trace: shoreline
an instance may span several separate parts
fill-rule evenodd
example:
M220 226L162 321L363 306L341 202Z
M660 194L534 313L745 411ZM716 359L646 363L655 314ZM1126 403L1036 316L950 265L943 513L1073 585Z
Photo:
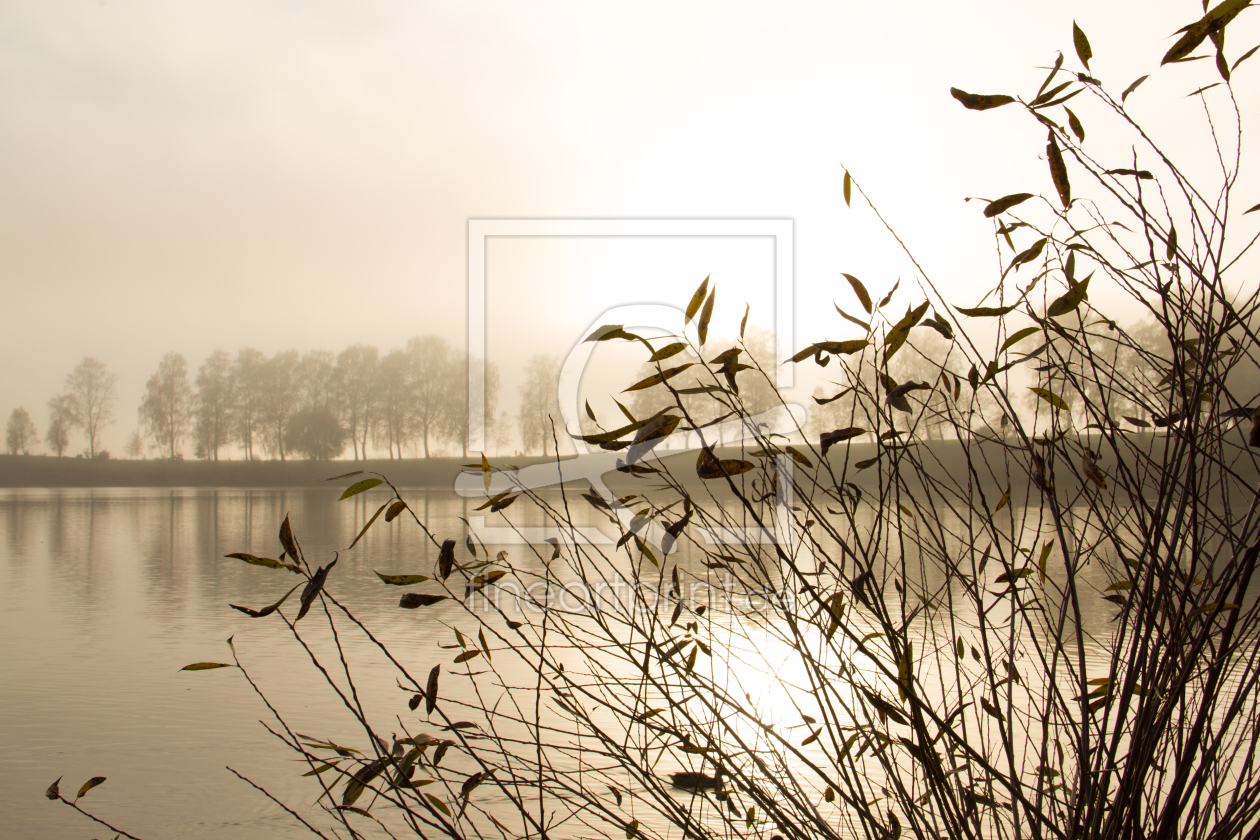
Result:
M477 462L480 456L415 459L375 459L363 461L313 461L309 460L263 461L126 460L122 459L96 460L35 455L29 456L0 455L0 488L95 488L128 487L273 488L311 487L325 485L328 479L358 470L383 474L398 486L439 488L452 487L464 464ZM549 460L539 457L509 459L522 466Z

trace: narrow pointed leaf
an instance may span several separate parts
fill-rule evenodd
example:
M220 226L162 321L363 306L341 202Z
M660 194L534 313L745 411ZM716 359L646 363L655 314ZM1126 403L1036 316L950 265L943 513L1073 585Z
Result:
M300 556L296 541L293 535L288 515L286 515L279 532L279 539L287 555L296 561L300 559Z
M968 93L957 88L950 88L950 94L967 108L973 110L987 110L1009 104L1015 101L1013 97L1006 95L980 95Z
M98 776L90 779L80 788L76 796L76 800L82 797L93 788L103 783L107 780L106 777Z
M405 593L400 600L399 606L406 609L414 609L423 606L431 606L447 599L448 596L423 593Z
M1071 205L1071 190L1066 167L1053 132L1050 135L1046 150L1053 183L1065 209Z
M697 289L693 295L686 309L684 323L689 323L698 311L705 299L710 278L706 277L702 283Z
M707 298L701 311L697 326L698 335L701 346L706 345L709 326L715 301L716 287L714 287Z
M1140 77L1130 84L1122 94L1121 99L1122 104L1130 94L1134 92L1143 82L1149 78L1149 74Z
M353 484L344 491L338 500L343 500L364 492L382 484L382 480L378 478L370 478L359 481Z
M1018 304L1004 307L982 307L966 308L955 306L956 311L968 317L998 317L1003 316L1013 311L1018 308Z
M283 597L273 604L260 610L255 610L233 604L228 604L232 608L245 613L255 618L264 617L274 613L284 602L290 595L304 584L299 583L289 590Z
M650 376L640 381L625 389L625 392L642 390L667 381L680 374L687 369L696 363L688 363L683 365L671 368Z
M1070 410L1069 404L1059 396L1046 389L1038 387L1030 387L1029 389L1043 400L1058 410Z
M1057 318L1075 311L1083 301L1088 300L1088 287L1092 274L1078 283L1062 296L1054 301L1047 309L1047 317Z
M428 679L425 693L426 705L426 714L431 715L435 708L438 692L440 665L432 667Z
M1073 42L1078 57L1087 70L1089 69L1089 62L1093 55L1089 42L1083 30L1074 21L1073 26Z
M1079 119L1072 110L1065 107L1065 110L1068 116L1068 123L1070 128L1076 136L1079 142L1085 141L1085 131L1082 124Z
M991 202L984 208L983 215L987 218L991 218L996 216L1029 199L1035 197L1030 193L1016 193L1001 198Z
M406 586L418 584L430 580L430 576L416 574L406 575L386 575L374 570L374 572L381 580L388 585L401 586Z
M843 179L843 195L846 206L851 206L851 197L852 183L850 174L846 169Z
M1040 331L1039 327L1026 327L1009 336L1000 348L999 353L1004 352L1011 346Z
M379 517L390 506L390 502L386 502L380 506L358 534L347 550L352 549L362 538Z
M867 290L858 278L848 273L842 273L842 275L849 283L863 308L867 314L872 314L872 301Z

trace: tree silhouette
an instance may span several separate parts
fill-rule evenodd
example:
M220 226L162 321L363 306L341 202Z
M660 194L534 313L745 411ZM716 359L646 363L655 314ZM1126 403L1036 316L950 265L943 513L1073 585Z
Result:
M29 454L30 447L38 442L38 431L25 408L19 407L14 409L8 421L6 431L6 444L10 454Z
M220 448L229 443L234 404L231 374L232 364L230 355L225 350L216 350L199 369L196 380L197 391L195 403L196 433L198 456L218 461Z
M186 360L181 353L169 352L164 355L157 371L147 382L146 391L139 410L142 425L146 428L158 447L172 460L182 456L180 444L189 431L193 415L194 395L188 380Z
M71 422L84 431L87 437L90 458L96 456L102 430L114 421L113 408L117 400L117 389L118 376L109 371L103 363L94 357L85 357L65 379L67 403Z

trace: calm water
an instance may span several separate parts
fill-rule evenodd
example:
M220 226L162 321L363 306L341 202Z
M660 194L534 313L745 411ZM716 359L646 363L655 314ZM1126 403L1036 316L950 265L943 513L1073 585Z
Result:
M301 811L314 797L302 770L259 724L267 710L233 668L192 674L178 669L196 661L232 661L224 640L233 635L243 662L292 717L297 729L359 743L364 737L327 687L316 682L280 622L248 618L227 604L265 606L297 582L289 573L256 568L222 556L235 550L278 557L277 529L287 511L309 560L327 563L333 549L346 547L365 520L364 504L337 500L336 489L305 491L167 490L0 490L0 728L5 746L0 756L0 807L6 836L33 838L96 837L106 831L41 793L58 776L69 792L94 775L109 778L83 800L96 814L141 837L279 838L304 835L287 815L225 770L229 764ZM402 657L425 664L436 649L439 614L397 610L398 589L381 585L370 571L418 572L435 557L418 528L380 522L353 553L343 554L333 577L334 592L369 616ZM463 533L464 501L450 494L421 491L406 494L428 525L449 536ZM383 687L365 679L368 706L400 705L392 675Z
M295 730L363 747L363 733L275 617L254 620L228 607L229 602L262 608L297 582L288 572L256 568L222 556L241 551L276 557L278 525L287 513L310 562L323 564L350 543L382 499L336 500L340 487L305 490L0 490L0 631L5 641L0 662L0 806L6 837L53 838L113 836L41 793L61 775L63 791L73 792L90 776L108 777L83 803L100 816L141 837L285 838L310 836L286 814L225 770L229 765L323 825L312 783L299 775L307 770L259 724L275 722L235 669L191 673L178 670L193 661L232 661L225 640L233 636L240 657ZM451 658L452 632L440 623L463 614L457 604L410 612L397 609L399 589L382 585L371 572L430 573L437 554L413 522L378 523L353 552L344 553L329 582L332 592L364 618L415 676ZM404 711L407 697L367 644L355 642L349 659L364 666L357 681L370 718L388 722ZM439 538L462 537L473 505L447 491L414 490L403 495ZM314 609L302 627L315 636L320 613ZM528 510L513 518L532 525ZM507 546L519 564L520 546Z

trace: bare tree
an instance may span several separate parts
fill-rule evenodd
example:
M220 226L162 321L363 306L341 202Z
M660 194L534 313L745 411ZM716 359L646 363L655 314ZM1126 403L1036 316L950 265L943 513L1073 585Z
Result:
M69 444L70 432L74 425L74 417L69 397L63 394L54 397L48 402L49 416L49 423L46 434L45 443L55 452L58 457L62 456Z
M14 409L9 419L6 430L6 444L10 454L29 454L30 447L38 442L39 437L38 431L25 408L19 407Z
M217 461L219 457L219 449L229 443L233 409L232 364L229 354L223 350L216 350L199 369L196 381L196 433L198 456Z
M166 457L173 460L182 457L180 445L190 428L194 402L194 395L187 376L187 362L181 353L169 352L164 355L157 371L147 382L145 395L140 406L140 417L142 425L148 430L158 448L166 453Z
M297 350L279 352L266 363L262 371L264 386L261 403L261 416L264 448L272 458L287 460L285 434L289 419L298 410L300 389L297 373L300 359Z
M145 449L145 445L143 437L139 429L135 429L129 437L125 449L125 453L128 458L134 460L138 460L144 458Z
M103 429L114 421L113 408L117 400L117 389L118 376L109 371L103 363L94 357L85 357L65 379L66 394L73 424L83 429L88 439L89 457L96 457L100 436Z
M376 400L377 381L380 365L379 352L376 347L360 344L345 348L337 357L335 375L333 383L338 408L351 440L355 461L366 457L366 445L373 425Z
M239 351L232 367L230 377L235 409L236 430L246 460L255 460L254 444L256 435L261 434L263 406L267 385L265 377L266 356L255 348L246 348Z
M449 368L448 406L442 426L442 437L459 447L464 456L468 456L468 442L472 432L481 430L487 447L490 442L490 429L496 417L498 391L500 387L500 377L497 365L490 361L484 364L484 389L481 416L473 416L470 412L468 387L470 362L464 354L453 354L453 361Z
M411 370L408 354L401 350L394 350L382 359L377 380L376 398L378 407L378 421L375 426L376 440L387 444L391 458L401 458L403 444L413 435L413 410L410 374Z
M413 337L408 343L407 352L411 369L410 376L413 404L413 414L416 432L421 439L425 458L430 457L430 437L440 435L452 409L453 370L457 365L447 342L438 336Z
M548 454L552 434L551 419L559 417L557 386L558 388L559 359L550 355L535 355L529 361L526 371L526 382L520 387L521 405L518 421L523 450L527 452L536 447L541 447L544 455Z

